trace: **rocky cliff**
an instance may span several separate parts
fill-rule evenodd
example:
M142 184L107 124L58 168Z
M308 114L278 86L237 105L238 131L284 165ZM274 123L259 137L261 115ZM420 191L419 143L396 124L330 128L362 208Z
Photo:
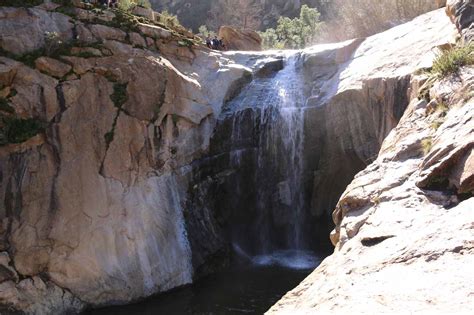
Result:
M261 227L268 228L268 240L274 246L286 246L299 237L293 235L298 221L304 222L300 229L314 242L326 243L328 226L327 218L354 175L373 161L389 132L413 112L413 104L405 111L415 90L413 74L419 69L430 67L438 47L452 44L456 29L442 9L422 16L411 22L370 38L310 48L301 52L217 53L201 47L193 36L184 30L165 27L147 11L138 17L115 11L105 11L49 4L30 8L0 7L0 108L1 114L0 185L0 302L2 313L18 311L30 314L56 314L77 312L86 307L126 303L185 284L226 264L231 241L246 243L262 234ZM345 240L346 221L341 220L348 211L336 216L338 239ZM280 105L293 103L299 108L286 116ZM301 211L295 221L290 203L297 199ZM246 231L247 240L236 239L234 231ZM438 165L434 161L426 167L427 177ZM443 126L437 132L453 141L457 138L442 132ZM284 138L279 136L285 129L293 136ZM297 166L299 177L293 175L290 166ZM299 154L295 160L287 152ZM255 246L248 251L259 253Z
M85 306L123 303L189 283L193 280L191 251L186 234L183 210L189 172L187 165L207 148L214 124L228 87L246 72L193 45L193 37L185 37L173 29L166 29L149 20L125 15L119 12L90 10L48 4L28 9L0 7L0 26L1 32L0 83L2 94L2 146L0 150L1 195L0 264L0 304L9 309L34 314L54 314L79 311ZM220 82L213 86L203 86L200 82Z
M474 306L471 300L473 276L469 270L474 261L473 205L473 182L474 170L472 161L474 138L472 121L474 104L473 98L474 70L471 66L462 69L456 74L434 80L425 74L412 75L410 81L410 103L398 125L384 141L375 161L363 171L357 174L352 182L346 189L332 215L337 226L331 235L336 250L311 275L273 307L267 314L304 314L353 313L362 314L407 312L436 314L457 313L469 313ZM472 14L462 15L473 5L468 1L448 1L448 12L454 22L472 18ZM465 29L456 24L465 38L469 28Z

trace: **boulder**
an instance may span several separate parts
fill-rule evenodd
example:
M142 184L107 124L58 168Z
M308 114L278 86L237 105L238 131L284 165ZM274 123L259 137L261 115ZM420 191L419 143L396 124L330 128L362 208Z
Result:
M72 48L71 49L71 54L77 56L100 57L103 55L101 51L99 49L91 47L74 47Z
M1 32L0 43L0 48L16 55L20 55L34 51L44 47L46 40L46 33L54 34L58 41L69 41L73 39L73 25L68 16L59 13L46 11L42 9L34 8L27 9L25 8L20 9L2 6L0 9L0 28Z
M35 61L35 65L38 70L42 72L57 78L61 78L63 77L70 72L72 68L71 66L60 61L59 60L47 57L40 57Z
M139 27L140 32L146 36L150 37L154 39L165 39L170 38L172 34L171 31L165 29L161 27L154 25L139 23L138 27Z
M76 25L76 39L80 42L86 44L92 44L97 42L98 41L94 36L90 30L82 23L78 22Z
M253 30L245 29L239 29L229 26L223 26L219 29L219 33L218 37L222 39L227 50L255 51L259 51L262 50L262 40L259 34Z
M89 27L92 34L96 36L98 39L103 40L110 40L125 41L127 34L123 31L122 30L103 25L99 24L94 24Z

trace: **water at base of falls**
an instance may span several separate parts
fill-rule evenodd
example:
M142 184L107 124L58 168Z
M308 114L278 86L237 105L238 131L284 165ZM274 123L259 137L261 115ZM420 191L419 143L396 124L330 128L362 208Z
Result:
M262 266L274 266L292 269L297 270L310 270L316 268L319 264L321 262L319 257L317 257L314 253L310 251L294 250L279 250L267 255L259 255L252 258L252 262L257 265Z
M214 274L196 282L192 285L157 296L137 304L113 307L86 312L84 315L153 315L157 314L176 315L262 315L286 293L297 286L317 265L324 255L318 256L314 255L302 256L295 252L280 252L267 258L257 256L254 263L236 265L228 270ZM298 259L292 263L290 258L297 254ZM304 256L307 260L301 261ZM311 266L311 268L302 268Z
M252 265L262 267L267 266L271 266L291 269L296 270L313 270L321 263L321 255L316 255L313 251L292 249L284 250L277 250L268 254L264 254L253 256L251 256L244 251L236 244L234 244L233 248L238 260L248 263Z

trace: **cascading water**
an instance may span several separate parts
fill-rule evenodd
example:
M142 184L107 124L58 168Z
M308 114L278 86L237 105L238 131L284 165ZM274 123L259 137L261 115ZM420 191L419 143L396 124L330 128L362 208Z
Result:
M182 262L187 267L193 267L198 277L220 269L228 262L229 254L227 245L230 238L234 250L232 258L237 258L225 269L183 289L134 306L122 307L92 314L104 315L157 313L176 314L262 314L286 292L305 278L320 262L320 257L311 250L318 252L319 248L310 243L314 222L310 214L310 193L304 189L312 186L312 173L305 135L306 104L301 57L300 52L289 52L276 67L268 71L257 70L252 81L240 91L238 95L225 105L222 115L218 120L207 156L195 162L190 170L177 175L192 174L185 213L181 217L181 191L167 190L170 204L178 210L176 232L183 232L181 218L185 220L186 229L194 232L177 239L187 257L188 251L187 240L191 248L191 259ZM260 59L264 64L263 69L274 61ZM176 186L173 181L162 183ZM254 57L245 56L250 63Z
M255 207L255 221L252 231L246 227L234 229L233 238L234 246L240 252L252 253L254 262L258 264L276 264L296 268L310 268L318 264L318 260L308 251L309 245L305 238L306 218L308 211L304 187L304 121L305 101L301 73L300 53L291 53L285 57L283 69L270 77L256 78L235 98L227 106L227 115L232 114L232 128L231 163L235 169L243 168L242 161L249 162L243 156L248 148L245 144L250 128L254 128L253 153L255 162L254 173L244 180L254 181L256 194L254 202L250 207ZM253 122L252 127L243 121L249 121L249 116ZM247 235L253 235L257 238L248 239Z

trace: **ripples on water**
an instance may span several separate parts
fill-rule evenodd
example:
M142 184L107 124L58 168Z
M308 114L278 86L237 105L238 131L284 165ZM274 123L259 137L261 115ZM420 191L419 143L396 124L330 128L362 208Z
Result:
M216 315L263 314L287 292L295 287L320 263L321 259L313 253L306 251L286 250L288 251L277 251L271 254L252 257L247 256L251 263L234 267L227 271L212 275L190 286L151 298L138 304L109 308L87 312L88 315L178 315L182 314L203 315Z

